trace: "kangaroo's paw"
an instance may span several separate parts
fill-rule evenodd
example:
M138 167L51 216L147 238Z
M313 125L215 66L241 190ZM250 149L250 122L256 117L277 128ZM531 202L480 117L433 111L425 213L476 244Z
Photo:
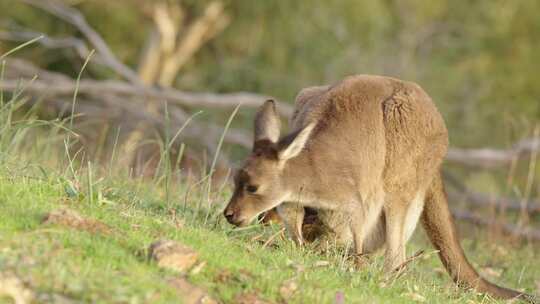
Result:
M366 254L357 254L353 256L355 267L356 270L362 270L369 266L370 262L369 256Z

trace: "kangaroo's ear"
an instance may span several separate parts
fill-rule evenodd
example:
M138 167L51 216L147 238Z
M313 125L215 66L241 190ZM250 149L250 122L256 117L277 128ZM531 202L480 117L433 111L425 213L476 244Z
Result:
M311 123L303 128L291 133L282 139L278 144L278 158L283 161L290 159L297 156L302 150L305 146L313 130L317 123Z
M280 130L280 119L276 107L274 100L267 100L259 109L256 115L254 125L254 142L261 140L268 140L275 144L279 140Z

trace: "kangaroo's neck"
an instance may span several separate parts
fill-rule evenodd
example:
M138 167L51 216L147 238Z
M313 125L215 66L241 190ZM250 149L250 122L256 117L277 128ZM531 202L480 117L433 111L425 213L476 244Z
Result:
M301 202L312 200L317 195L319 186L321 183L320 176L317 172L317 167L315 166L310 154L306 150L297 156L287 161L284 165L282 178L283 184L289 193L289 200Z

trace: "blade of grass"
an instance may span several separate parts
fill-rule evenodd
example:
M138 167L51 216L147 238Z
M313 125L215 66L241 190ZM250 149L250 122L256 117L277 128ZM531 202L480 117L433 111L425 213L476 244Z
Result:
M87 188L88 202L91 206L93 203L93 193L92 174L91 163L89 160L87 163Z
M84 71L86 67L93 55L95 51L96 50L91 50L78 74L77 78L76 79L76 83L72 101L71 113L70 118L69 128L72 129L73 127L73 118L76 101L79 89L80 84L80 80Z
M121 129L121 126L119 126L116 133L114 142L109 163L108 173L109 177L110 178L112 174L112 169L114 161L115 160L117 147L120 133Z
M1 61L0 76L0 82L3 82L5 73L5 69L6 61L4 60ZM3 106L4 102L4 94L3 90L0 89L0 110Z
M206 192L206 196L208 207L205 217L204 221L204 225L206 225L210 212L211 208L210 203L210 195L212 179L212 176L214 172L224 139L227 132L232 122L242 104L238 104L230 115L223 132L218 143L210 169L209 174L208 182Z
M41 35L24 43L10 50L2 55L0 55L0 61L2 61L10 55L29 45L30 45L38 41L44 37L44 35Z

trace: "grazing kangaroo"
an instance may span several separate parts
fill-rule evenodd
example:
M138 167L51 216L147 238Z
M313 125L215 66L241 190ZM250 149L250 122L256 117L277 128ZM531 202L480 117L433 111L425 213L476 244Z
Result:
M347 78L335 85L303 89L297 97L292 124L293 132L280 138L280 121L275 104L271 99L262 105L255 118L253 150L243 166L235 175L235 191L223 214L230 223L239 226L246 225L260 214L276 207L292 237L301 245L302 241L301 229L304 207L314 208L330 218L342 218L342 233L351 233L356 255L360 256L385 245L385 271L394 270L405 262L405 246L420 219L447 270L458 285L504 299L521 297L532 302L532 296L498 286L480 277L468 261L460 245L448 205L440 170L448 145L448 135L443 119L428 95L416 84L382 76L357 75Z

